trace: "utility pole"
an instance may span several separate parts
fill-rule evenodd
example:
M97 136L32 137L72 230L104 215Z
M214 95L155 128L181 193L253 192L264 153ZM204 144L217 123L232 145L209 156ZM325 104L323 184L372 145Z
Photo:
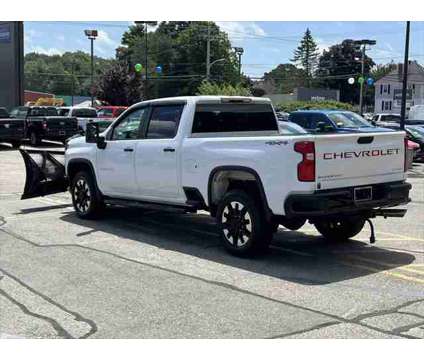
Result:
M210 77L210 25L208 21L207 30L207 38L206 57L206 80L209 81Z
M364 93L363 95L364 90L365 74L365 57L366 45L375 45L377 41L373 40L364 39L362 40L353 41L354 45L362 46L361 51L361 75L362 81L360 81L360 102L359 100L360 115L364 114L363 113Z
M403 131L405 128L406 105L407 85L408 72L409 56L409 48L410 26L410 21L407 21L406 24L405 50L404 56L403 73L402 98L401 107L401 112L400 127Z
M94 41L98 35L98 31L96 30L85 30L84 32L85 34L91 42L91 92L90 90L91 96L91 106L94 107Z
M361 76L363 80L363 81L360 82L360 95L359 104L360 114L362 117L363 111L363 93L364 83L365 63L365 44L362 45L361 56Z
M73 56L72 60L71 71L72 80L71 89L71 106L74 106L74 98L75 84L74 77L74 64L75 60Z
M235 52L238 57L238 66L239 78L239 82L241 82L241 57L244 52L244 49L241 47L234 47Z

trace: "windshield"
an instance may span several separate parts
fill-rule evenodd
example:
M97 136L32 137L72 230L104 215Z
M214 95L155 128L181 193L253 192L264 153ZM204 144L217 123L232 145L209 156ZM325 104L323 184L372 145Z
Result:
M335 123L337 127L342 128L352 128L367 127L371 127L371 125L363 118L359 115L355 113L351 112L331 112L333 113L328 113L328 117Z
M407 130L415 137L420 139L424 141L424 128L416 128L408 127Z

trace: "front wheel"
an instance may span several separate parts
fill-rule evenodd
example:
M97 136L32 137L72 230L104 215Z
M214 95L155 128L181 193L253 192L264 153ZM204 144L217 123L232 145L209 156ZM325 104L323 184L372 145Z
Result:
M272 235L262 213L260 205L255 201L254 197L249 196L246 192L239 190L234 190L225 194L218 207L217 214L217 221L219 225L222 240L225 247L230 253L240 256L249 256L256 255L264 251L269 245Z
M314 224L316 228L326 239L334 241L341 241L346 240L353 237L359 233L363 229L365 222L365 218L357 218L352 218L340 219L324 220L318 221Z
M72 181L71 187L71 191L73 206L78 216L84 219L90 219L97 218L104 211L104 203L98 190L90 173L82 171L75 175Z

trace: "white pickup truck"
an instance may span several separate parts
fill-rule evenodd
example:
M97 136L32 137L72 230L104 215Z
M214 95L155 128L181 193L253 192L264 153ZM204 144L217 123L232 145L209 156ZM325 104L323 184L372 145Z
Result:
M87 123L91 122L97 119L97 113L95 108L89 107L80 107L74 106L76 107L62 107L58 108L58 112L60 116L71 117L76 117L78 121L78 125L79 129L85 131Z
M106 205L162 206L180 208L192 212L206 209L217 221L224 245L230 252L240 255L252 255L266 248L279 224L293 230L299 229L307 221L313 223L321 234L328 239L343 240L354 236L361 231L366 221L376 216L403 216L406 210L388 208L407 203L410 186L405 180L405 133L400 131L341 134L310 134L293 130L280 134L274 110L268 99L244 97L199 96L170 98L147 101L133 105L117 118L109 128L100 134L95 124L88 124L86 136L72 139L66 145L64 170L50 154L46 162L31 160L30 155L23 153L27 167L44 165L39 174L28 179L23 199L64 190L69 185L74 208L79 218L99 217Z

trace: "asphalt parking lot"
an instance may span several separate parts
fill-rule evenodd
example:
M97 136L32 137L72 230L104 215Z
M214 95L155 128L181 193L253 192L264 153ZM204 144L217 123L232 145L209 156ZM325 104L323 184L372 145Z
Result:
M370 245L368 226L353 240L343 243L327 243L309 224L294 233L280 227L268 255L255 259L240 259L227 254L220 244L212 219L205 214L189 214L118 208L108 209L104 219L97 221L80 220L75 216L67 193L23 201L19 199L24 183L24 164L18 152L0 144L0 337L7 338L364 338L424 338L424 164L414 166L409 180L413 186L407 216L402 219L375 220L377 243Z

